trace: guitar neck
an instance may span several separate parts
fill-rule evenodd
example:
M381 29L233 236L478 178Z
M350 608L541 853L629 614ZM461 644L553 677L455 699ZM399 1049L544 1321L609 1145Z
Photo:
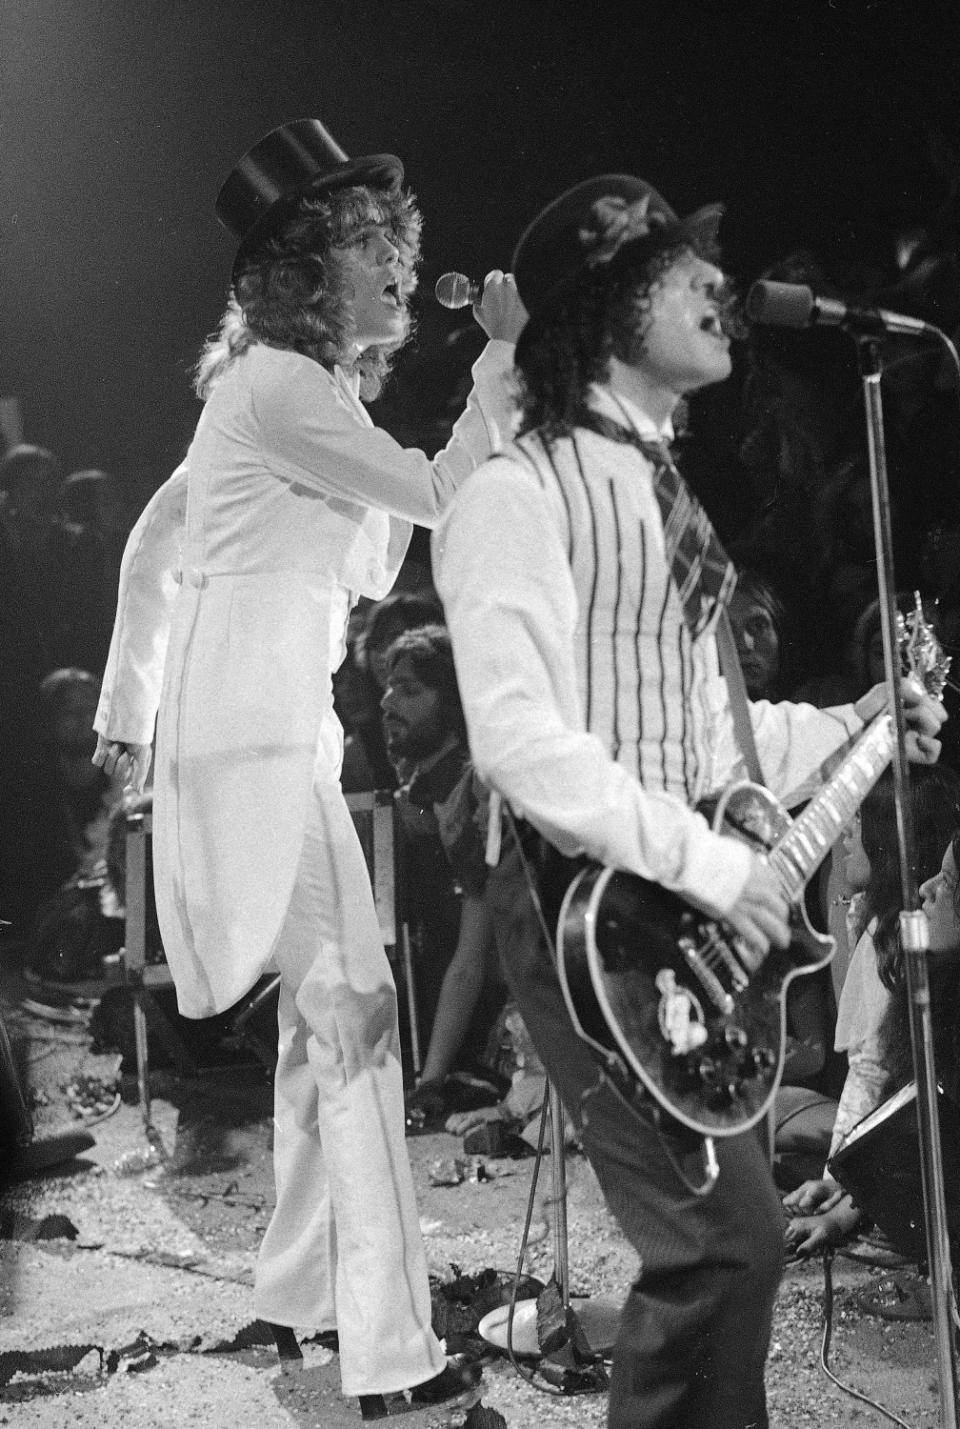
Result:
M793 902L799 898L810 877L851 819L890 761L895 737L892 716L882 713L866 730L850 753L770 852L769 859Z

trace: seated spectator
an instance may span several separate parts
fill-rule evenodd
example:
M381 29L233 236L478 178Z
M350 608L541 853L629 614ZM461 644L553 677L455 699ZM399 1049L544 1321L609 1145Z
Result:
M840 1099L831 1116L820 1106L814 1119L817 1130L808 1127L806 1151L829 1159L839 1148L855 1124L911 1078L909 1030L905 1023L898 1028L894 1014L904 994L903 956L899 938L899 914L902 907L896 811L892 780L887 774L864 801L860 817L846 836L848 879L860 891L851 907L851 920L858 937L840 999L835 1044L847 1054L849 1068ZM935 871L942 861L937 852L960 827L960 777L940 765L911 771L911 790L916 838L917 866L925 897L941 877ZM829 1200L829 1209L839 1204L835 1183L827 1174L805 1181L784 1200L788 1209L809 1210ZM808 1226L814 1250L829 1242L824 1236L836 1233L839 1222L835 1219L825 1226ZM783 1114L787 1103L779 1102L778 1113Z
M50 830L55 857L44 892L27 931L23 952L27 978L44 983L73 983L102 978L102 956L116 951L122 941L123 927L105 904L111 820L122 796L120 781L107 775L90 761L97 740L92 727L99 694L99 684L89 672L70 668L53 671L40 685L43 747L53 789Z
M99 695L99 682L89 672L72 667L53 671L42 682L40 688L44 719L44 736L54 770L58 799L58 841L62 851L64 877L90 873L105 860L110 813L122 795L120 782L92 763L91 757L97 744L93 726Z
M797 639L786 603L770 581L747 564L738 568L738 581L728 609L748 696L752 700L778 701L792 696L798 662Z
M407 769L410 776L403 795L415 814L428 815L460 895L457 943L440 981L431 988L421 976L418 1001L433 1023L420 1083L410 1102L435 1112L443 1103L444 1081L459 1059L480 1062L494 1011L506 998L499 976L490 920L482 895L486 876L484 856L484 798L469 761L463 715L448 636L442 626L430 625L401 634L388 649L385 662L386 686L382 700L384 731L391 760Z
M368 670L381 690L385 688L388 666L387 653L391 645L403 632L427 625L443 625L443 611L438 597L430 590L415 591L396 591L371 606L367 613L362 636L358 643L357 656L361 666Z
M335 709L344 727L345 741L342 786L347 793L373 789L395 789L402 780L390 759L385 745L379 704L386 678L386 653L394 640L406 630L433 623L443 625L443 613L438 598L428 590L416 592L400 590L375 603L368 603L364 614L352 617L346 658L333 677Z
M371 673L361 664L357 654L358 643L362 637L363 621L354 610L348 627L347 652L342 663L332 676L334 708L344 730L344 747L341 774L341 785L345 793L356 793L378 789L389 790L396 786L396 773L388 757L383 735L379 703L381 691Z

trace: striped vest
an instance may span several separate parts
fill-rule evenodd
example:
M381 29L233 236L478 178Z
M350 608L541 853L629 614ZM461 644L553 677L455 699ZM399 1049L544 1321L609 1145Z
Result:
M663 528L649 461L636 449L579 428L569 436L548 444L539 433L527 433L500 454L533 470L553 510L567 555L579 606L574 652L585 727L602 741L612 757L635 774L646 787L666 790L692 804L716 788L712 756L716 727L724 701L715 643L711 634L692 640L665 554Z

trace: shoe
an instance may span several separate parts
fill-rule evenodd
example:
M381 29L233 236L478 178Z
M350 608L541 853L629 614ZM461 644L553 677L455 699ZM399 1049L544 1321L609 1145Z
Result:
M298 1374L304 1367L302 1351L292 1328L268 1322L270 1330L276 1343L281 1370L286 1374Z
M362 1421L369 1421L387 1417L389 1410L384 1396L379 1394L359 1395L359 1402Z
M441 1403L470 1391L479 1383L482 1373L482 1368L478 1363L467 1361L449 1360L444 1369L430 1379L414 1387L411 1391L411 1402L415 1405L431 1405Z
M339 1354L339 1339L338 1332L335 1328L317 1332L304 1338L305 1342L318 1346L335 1354Z
M479 1382L482 1374L482 1367L476 1363L451 1360L438 1374L412 1388L409 1402L395 1400L389 1403L382 1394L359 1395L361 1418L365 1421L381 1419L413 1410L425 1405L437 1405L470 1393Z

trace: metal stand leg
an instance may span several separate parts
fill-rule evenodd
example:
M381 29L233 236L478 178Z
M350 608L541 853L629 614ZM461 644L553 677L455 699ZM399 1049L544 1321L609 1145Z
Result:
M411 1043L411 1061L415 1080L419 1080L422 1069L422 1054L419 1027L419 1018L417 1002L414 959L409 925L405 920L402 925L402 948L404 968L404 979L406 990Z
M926 960L928 945L924 915L920 909L915 869L916 861L903 706L899 686L900 665L896 641L896 595L889 491L887 479L881 393L880 334L863 334L858 341L867 430L881 619L889 704L896 734L892 766L898 833L898 846L903 904L901 923L909 999L927 1244L930 1264L933 1317L943 1429L958 1429L958 1384L952 1315L952 1273L946 1215Z
M555 1275L564 1306L568 1307L570 1303L566 1168L563 1107L557 1090L551 1082L549 1088L549 1102L554 1234L554 1255Z
M142 990L138 990L134 993L133 1010L137 1071L138 1091L144 1127L149 1137L152 1126L152 1116L147 1021L142 1002Z

